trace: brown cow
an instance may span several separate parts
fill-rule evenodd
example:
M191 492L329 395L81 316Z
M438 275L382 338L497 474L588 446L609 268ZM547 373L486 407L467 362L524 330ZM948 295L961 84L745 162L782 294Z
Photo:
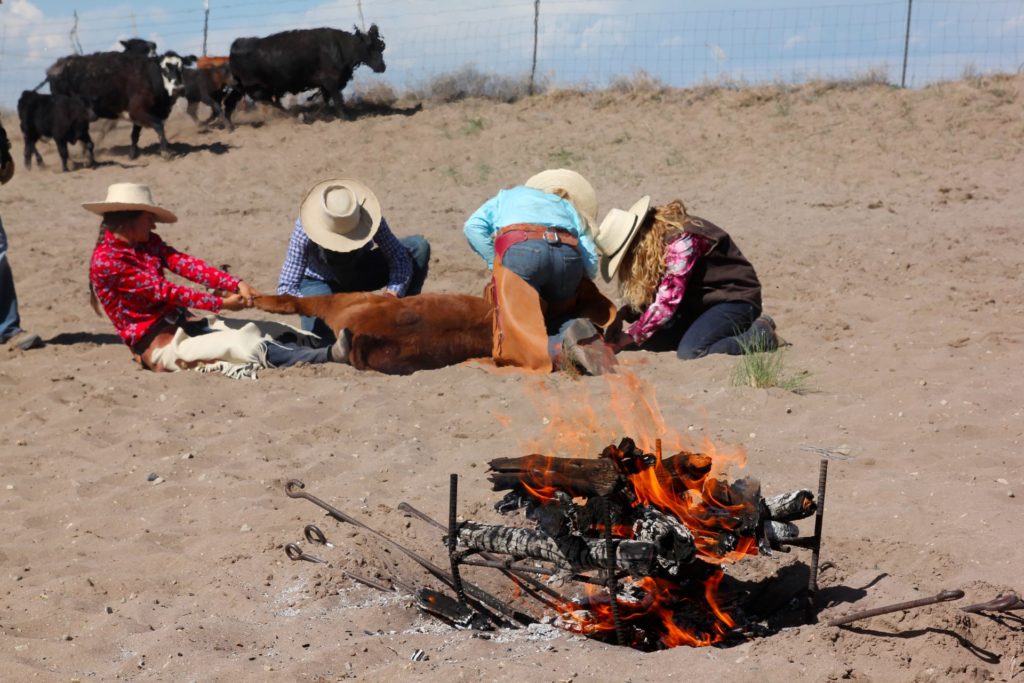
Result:
M342 293L327 296L297 297L288 295L260 296L255 299L256 307L269 312L313 316L323 319L343 343L347 341L350 348L349 358L351 365L360 370L374 370L387 374L410 374L418 370L439 368L475 358L491 357L493 308L483 297L456 294L426 293L401 299L374 293Z

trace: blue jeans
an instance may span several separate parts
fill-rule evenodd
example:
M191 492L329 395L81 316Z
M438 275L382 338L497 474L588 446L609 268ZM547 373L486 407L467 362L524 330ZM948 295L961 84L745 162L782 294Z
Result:
M698 358L711 354L742 355L744 346L756 346L765 350L774 350L774 339L763 335L760 329L751 326L760 314L760 309L755 305L745 302L722 302L705 309L696 315L682 316L674 320L644 343L641 348L652 350L667 350L674 347L678 358L685 360Z
M553 305L567 300L574 296L584 274L584 264L582 256L576 248L563 244L552 244L540 239L533 239L511 245L501 258L503 267L516 274L538 291L541 298Z
M389 277L389 267L386 259L379 250L373 250L359 265L356 273L347 274L346 280L357 285L326 281L308 277L303 278L299 286L300 295L304 297L329 295L338 293L362 291L374 291L387 285ZM429 242L422 236L415 235L398 240L408 250L413 264L413 272L405 296L417 295L421 292L428 273L431 252ZM324 322L318 318L300 315L300 326L302 330L316 334L328 345L332 344L336 339L334 334Z
M21 332L20 321L17 304L17 299L12 272L7 257L7 238L3 227L2 220L0 220L0 342L3 342Z
M318 348L306 347L292 343L272 342L267 342L266 349L266 357L268 365L274 368L289 367L301 362L314 364L328 362L330 348L326 346Z

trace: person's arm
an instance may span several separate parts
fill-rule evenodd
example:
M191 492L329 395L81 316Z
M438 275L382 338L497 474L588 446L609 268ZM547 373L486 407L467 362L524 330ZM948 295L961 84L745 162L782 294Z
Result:
M92 274L95 290L105 292L104 296L119 298L130 296L135 299L158 304L169 303L173 305L217 312L221 310L224 301L219 296L172 283L158 274L145 271L132 266L121 260L102 257L94 259Z
M666 247L666 271L656 293L654 301L647 307L638 320L627 328L626 332L636 345L640 345L647 340L673 317L684 296L689 278L696 262L704 253L707 247L707 241L689 233L684 234ZM627 341L619 339L622 348L630 345Z
M154 247L155 251L167 268L178 275L198 284L204 285L210 288L232 292L237 292L239 287L240 279L224 271L214 267L199 259L183 252L178 251L166 243L159 236L153 235L151 239L156 238L157 242Z
M572 211L577 219L576 228L579 244L579 249L584 261L585 272L588 278L593 279L597 276L599 261L598 250L595 241L586 228L586 225L573 206Z
M287 253L280 272L277 288L277 294L286 294L296 296L301 296L300 285L308 263L308 250L310 241L303 228L300 219L297 219L287 249Z
M483 258L489 269L493 269L493 264L495 256L493 235L496 230L495 222L495 213L497 206L497 195L486 202L471 215L464 225L464 233L471 248Z
M383 253L388 263L389 273L388 283L385 288L388 293L398 297L404 297L413 274L413 264L409 252L394 235L390 230L386 220L382 219L377 232L374 236L374 241Z

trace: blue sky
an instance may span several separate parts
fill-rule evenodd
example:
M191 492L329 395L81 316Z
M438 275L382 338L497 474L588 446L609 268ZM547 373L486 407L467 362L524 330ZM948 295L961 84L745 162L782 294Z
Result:
M710 80L730 79L757 82L857 75L870 70L884 70L891 80L899 83L907 1L774 0L541 0L537 73L555 83L585 83L598 86L641 69L671 85L683 86ZM208 54L226 54L233 38L295 28L330 26L347 29L376 22L387 43L388 72L380 77L360 69L356 80L383 79L398 87L425 81L432 75L472 64L482 71L521 76L530 69L533 40L533 0L340 0L332 3L303 0L210 0ZM138 35L156 41L160 48L200 55L203 43L203 0L113 2L74 0L2 0L0 7L0 106L11 108L22 90L39 84L49 63L72 51L72 13L78 11L77 39L85 52L118 48L117 39ZM1019 0L914 0L907 85L922 85L940 78L955 78L967 71L1016 70L1024 63L1024 3Z

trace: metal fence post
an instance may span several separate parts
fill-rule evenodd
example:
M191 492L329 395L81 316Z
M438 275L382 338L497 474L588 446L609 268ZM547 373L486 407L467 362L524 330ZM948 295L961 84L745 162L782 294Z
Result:
M529 94L532 96L535 92L535 76L537 60L538 35L539 19L539 8L540 0L534 0L534 34L533 47L532 62L529 85Z
M909 42L911 26L912 0L908 0L908 5L904 49L901 80L901 88L905 88L906 74L908 60Z
M204 0L203 4L204 10L203 44L202 51L203 57L207 56L208 21L209 15L209 0Z

